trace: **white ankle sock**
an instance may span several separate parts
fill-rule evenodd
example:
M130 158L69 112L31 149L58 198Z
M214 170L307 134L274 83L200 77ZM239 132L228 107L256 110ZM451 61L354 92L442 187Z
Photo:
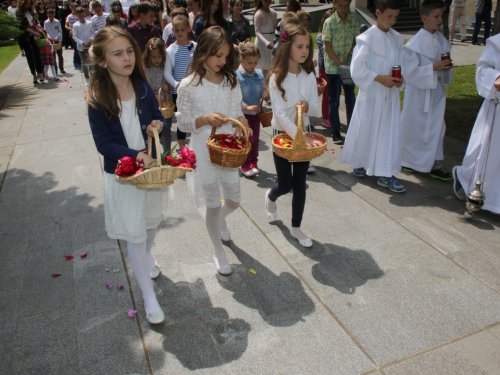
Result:
M138 244L127 241L127 245L129 260L140 288L142 292L144 301L147 308L146 313L155 312L162 309L161 308L157 300L151 280L149 263L147 257L147 241Z

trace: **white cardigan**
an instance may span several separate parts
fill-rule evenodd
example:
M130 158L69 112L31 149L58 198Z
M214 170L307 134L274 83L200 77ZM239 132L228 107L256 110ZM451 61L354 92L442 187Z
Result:
M180 82L176 81L172 75L173 69L175 65L175 52L174 54L173 44L167 48L166 53L166 57L167 55L164 71L164 75L166 80L171 87L175 89L177 88L177 86ZM192 52L194 53L195 50L197 46L197 42L189 42L193 44Z

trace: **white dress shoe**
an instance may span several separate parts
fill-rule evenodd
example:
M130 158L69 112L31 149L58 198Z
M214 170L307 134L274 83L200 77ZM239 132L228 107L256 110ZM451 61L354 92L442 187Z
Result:
M150 268L150 273L151 279L154 279L158 278L161 273L160 267L157 263L154 267Z
M217 257L214 254L213 259L215 264L218 272L220 274L226 276L230 275L233 272L232 268L229 264L221 267L219 265Z
M300 245L304 247L312 247L313 243L311 239L309 238L302 239L298 239L298 238L294 233L292 229L290 229L290 235L294 238L298 240Z
M146 305L145 301L144 303L144 305L146 312L146 317L150 324L155 325L163 323L165 320L165 316L162 310L161 309L157 311L151 312L147 312Z
M225 231L221 231L221 237L222 241L230 241L231 239L231 234L229 230L229 229Z
M267 217L270 222L273 221L277 220L277 206L274 213L272 213L267 210L267 206L268 196L270 192L270 190L268 190L265 194L265 212Z

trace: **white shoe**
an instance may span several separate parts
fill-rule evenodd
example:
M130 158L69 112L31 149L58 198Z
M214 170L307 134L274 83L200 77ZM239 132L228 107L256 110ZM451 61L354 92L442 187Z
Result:
M220 274L226 276L230 275L233 272L232 268L229 264L221 267L219 265L217 257L214 254L213 259L215 264L218 272Z
M155 279L158 278L161 273L161 272L160 268L158 264L155 264L155 266L151 268L150 269L150 273L151 279Z
M231 240L231 234L229 230L229 229L225 231L221 231L221 237L222 241L225 241L226 242Z
M270 222L273 221L277 220L277 206L274 213L272 213L267 210L267 206L268 196L270 192L270 190L268 190L265 194L265 212L267 217Z
M313 243L311 239L309 238L302 239L298 239L296 235L294 233L292 229L290 229L290 235L294 238L298 240L300 245L307 248L312 247Z
M162 310L161 309L157 311L148 313L146 309L146 304L144 301L144 305L146 312L146 317L150 324L154 325L161 324L165 321L165 316Z

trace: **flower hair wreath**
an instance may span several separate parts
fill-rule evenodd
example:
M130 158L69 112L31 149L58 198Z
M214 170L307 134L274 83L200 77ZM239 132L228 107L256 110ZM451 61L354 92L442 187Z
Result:
M290 37L287 31L285 29L281 34L281 41L285 43L289 41L290 39Z

